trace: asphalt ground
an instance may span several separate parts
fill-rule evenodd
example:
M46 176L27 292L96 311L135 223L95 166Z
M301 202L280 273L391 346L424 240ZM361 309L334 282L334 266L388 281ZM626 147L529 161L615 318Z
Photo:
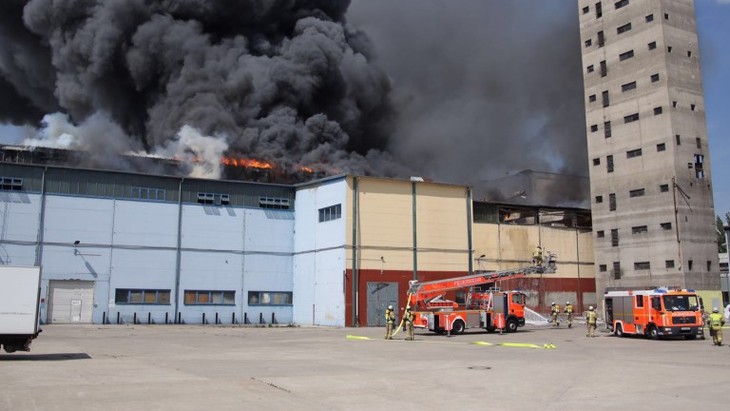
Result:
M419 410L438 409L461 410L645 410L730 409L727 391L730 381L730 348L713 346L710 339L655 341L638 338L618 338L602 332L595 338L586 338L583 323L571 328L554 329L547 325L521 327L517 333L501 335L470 331L451 337L416 331L416 341L404 341L402 331L393 340L385 341L383 328L335 328L301 327L259 328L161 325L145 326L73 326L47 325L28 353L0 354L0 410L266 410ZM725 329L726 340L730 340L730 330Z

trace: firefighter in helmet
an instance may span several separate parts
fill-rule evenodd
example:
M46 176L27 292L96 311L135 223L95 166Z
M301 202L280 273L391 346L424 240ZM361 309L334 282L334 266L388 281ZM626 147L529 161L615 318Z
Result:
M551 307L551 322L552 322L554 326L559 327L559 323L560 323L559 319L560 307L556 302L552 302Z
M572 328L573 314L573 307L570 301L566 301L566 304L564 308L564 313L566 314L566 318L568 326L568 328Z
M720 313L718 308L714 306L712 313L709 318L710 333L713 339L713 344L715 345L722 346L722 327L725 323L724 315Z
M590 306L586 318L587 332L586 337L595 337L595 332L597 321L597 315L593 306Z
M389 305L385 311L386 329L386 334L385 339L389 340L394 338L392 336L394 330L395 316L392 305Z
M413 323L414 317L410 306L407 306L405 314L403 320L405 329L407 333L405 340L414 340L414 327Z
M543 251L540 245L538 245L534 250L532 254L532 260L533 264L539 267L543 267Z

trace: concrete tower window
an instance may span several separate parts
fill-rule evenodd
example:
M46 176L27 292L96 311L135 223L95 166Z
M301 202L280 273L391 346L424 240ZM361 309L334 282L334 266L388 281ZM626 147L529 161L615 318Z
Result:
M677 106L677 101L673 101L672 104L673 108L676 108Z
M603 77L607 76L607 65L605 60L600 62L600 69L601 77Z
M665 222L660 224L661 229L667 231L672 229L672 223L670 222Z
M628 115L624 117L624 123L629 123L640 120L639 119L639 114L637 113L633 113L635 114Z
M687 51L687 55L689 59L690 58L692 57L692 51Z
M702 147L701 140L698 136L696 139L696 147L699 149L703 148Z
M668 53L671 53L672 51L672 46L668 46L667 49Z
M637 270L646 270L650 269L650 262L635 262L634 265L634 269Z
M665 268L674 268L674 260L665 260Z
M591 65L587 66L586 71L587 69L587 73L590 73L594 71L594 65Z
M619 56L619 60L622 61L629 59L633 57L634 57L634 52L633 50L629 50L629 51L622 53Z
M658 187L660 188L660 192L668 192L669 190L669 185L667 184L662 184Z
M606 272L607 270L607 265L605 264L600 264L599 267L599 271L602 272Z
M632 27L630 22L626 24L621 26L617 28L617 34L621 34L631 30Z
M593 161L593 165L595 166L600 165L600 158L594 158Z
M602 6L601 2L599 2L595 4L595 10L596 18L601 18L602 16Z
M603 47L605 44L605 39L604 32L602 31L597 32L598 47Z
M608 90L602 92L602 103L603 107L607 107L610 105L609 92Z
M704 155L700 154L695 154L694 157L694 166L696 177L696 178L700 179L703 179L705 175L704 170Z
M611 243L613 247L615 247L619 246L619 238L618 229L611 229Z
M651 82L658 82L660 77L659 76L658 72L657 74L655 74L651 75Z
M609 211L615 211L617 207L616 202L616 197L615 193L611 193L610 195L609 193Z
M639 149L630 150L626 152L627 158L634 158L642 155L642 150L641 148Z
M586 39L584 43L585 47L590 47L592 44L592 39Z
M690 107L691 107L691 111L695 111L696 107L696 106L695 104L691 104Z
M648 14L650 15L645 16L645 21L648 23L653 21L654 19L654 18L653 14Z
M679 134L675 135L675 137L676 145L679 146L681 145L681 136Z
M583 14L587 14L588 13L590 9L589 6L585 6L584 8L583 6L582 12Z
M656 41L655 41L648 43L648 48L649 50L653 50L656 49L657 46Z
M605 123L604 121L604 137L606 138L610 138L612 134L611 133L611 123L610 121L606 121Z
M629 197L631 198L644 196L645 194L645 189L643 188L641 188L639 189L630 190L629 193Z
M593 94L589 96L589 102L595 102L596 100L596 96L597 95Z
M665 20L669 20L669 15L668 13L664 13L664 16Z
M632 81L634 82L627 83L622 85L622 92L630 91L631 90L636 89L637 84L636 81Z
M656 107L653 109L654 115L658 115L662 114L663 110L662 107Z
M598 203L602 203L603 201L603 196L601 195L595 197L595 202Z
M596 232L597 238L604 238L605 236L605 232L602 230L600 230Z
M648 227L645 225L641 225L643 226L636 226L632 227L632 234L641 234L649 232L648 231Z
M690 272L693 268L693 260L688 260L688 270L690 270Z
M614 171L614 168L613 155L608 155L607 158L607 172L610 173Z
M613 273L613 278L617 280L617 279L621 279L621 271L620 262L613 262L613 268L612 275Z
M666 149L666 145L665 143L661 143L656 145L657 151L658 152L665 151Z
M596 132L598 129L598 125L594 124L593 126L592 124L590 128L591 132Z
M620 0L615 3L615 9L619 9L629 4L629 0Z

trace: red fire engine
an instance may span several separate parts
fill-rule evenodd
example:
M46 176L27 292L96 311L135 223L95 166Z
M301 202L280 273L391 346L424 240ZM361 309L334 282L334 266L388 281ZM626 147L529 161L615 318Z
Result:
M672 336L683 336L688 339L693 339L699 336L703 336L702 324L702 313L698 296L693 290L661 288L638 290L606 291L604 295L606 327L619 337L628 334L643 335L653 339Z
M496 272L482 273L459 277L425 282L411 281L409 291L410 304L413 308L414 320L414 327L422 328L439 333L462 334L466 328L477 327L491 332L497 330L511 332L515 332L519 326L525 326L524 311L526 295L518 291L502 291L494 287L483 289L487 285L510 279L522 277L535 273L555 273L555 255L548 254L546 266L533 266ZM463 301L459 303L445 298L446 291L463 290Z

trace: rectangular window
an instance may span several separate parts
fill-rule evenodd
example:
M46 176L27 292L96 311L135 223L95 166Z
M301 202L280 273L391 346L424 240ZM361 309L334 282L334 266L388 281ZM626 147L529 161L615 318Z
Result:
M624 117L624 123L629 123L640 120L639 119L639 114L637 113L633 113L635 114L628 115Z
M672 223L670 222L664 222L666 223L661 223L660 226L662 230L671 230L672 228Z
M676 145L679 146L681 145L681 136L679 134L675 135L675 137Z
M664 13L664 16L665 20L669 20L669 15L668 13Z
M705 175L704 170L704 155L700 154L695 154L694 157L694 166L696 177L696 178L701 179L703 179Z
M598 129L598 125L596 124L592 125L590 127L591 132L596 132Z
M672 52L672 46L668 46L667 48L667 52L670 53Z
M288 198L263 197L259 197L259 208L278 209L290 209L290 202Z
M621 271L620 262L613 262L613 278L616 279L620 279L621 277Z
M603 47L605 44L605 38L604 33L603 31L599 31L597 34L597 37L598 47Z
M637 157L642 155L642 149L634 149L636 150L631 150L626 152L627 156L627 158L632 158Z
M631 90L636 89L636 81L635 81L628 83L624 84L621 86L622 90L622 92L630 91Z
M607 76L607 65L605 60L600 62L600 69L601 77L603 77Z
M341 204L335 205L319 209L319 222L325 222L341 218Z
M630 31L632 27L630 22L626 24L621 26L617 28L617 34L621 34L625 32Z
M164 289L156 290L154 289L115 289L115 303L124 305L127 304L137 304L160 305L170 305L170 289Z
M648 48L649 50L653 50L656 49L657 46L656 41L655 41L648 43Z
M642 295L636 295L635 298L635 303L637 308L643 308L644 306L644 296Z
M602 6L601 2L599 2L595 4L595 8L596 18L601 18L602 16Z
M584 43L585 47L590 47L592 44L592 39L586 39Z
M687 51L687 54L688 58L691 58L692 54L692 51Z
M688 260L688 270L692 270L693 268L693 260Z
M650 80L651 78L651 82L658 82L660 78L658 73L651 75Z
M642 189L638 189L630 190L629 193L629 197L631 198L644 196L645 194L645 189L641 188Z
M594 158L593 161L593 165L595 166L600 165L600 158Z
M661 107L656 107L653 109L654 115L658 115L662 114L663 110L663 108Z
M587 66L586 71L587 69L587 73L590 73L594 71L594 65L591 65Z
M690 107L691 107L691 111L695 111L696 106L695 104L691 104Z
M711 261L707 261L706 264L707 270L708 272L711 271Z
M583 6L582 12L583 14L587 14L589 11L589 6L585 6L584 8Z
M596 100L596 96L597 95L593 94L589 96L589 102L595 102Z
M640 234L647 233L648 231L648 227L645 225L641 226L636 226L632 227L632 234Z
M293 297L292 292L277 292L255 291L249 291L248 296L248 305L288 306L292 306Z
M607 172L610 173L614 171L614 168L613 155L608 155L607 158Z
M675 108L677 107L677 101L673 101L672 103L672 107Z
M618 9L623 7L629 4L629 0L620 0L615 3L615 9Z
M648 23L653 21L654 19L654 18L653 14L652 14L645 16L645 21Z
M669 269L670 268L674 268L675 264L674 265L674 260L665 260L665 268Z
M184 290L184 305L235 305L235 291L221 290Z
M23 182L23 178L5 177L0 177L0 190L17 191L22 191Z
M702 148L701 141L701 140L698 136L696 139L696 146L699 150L700 149Z
M666 150L666 145L665 143L661 143L656 145L657 152L661 152Z
M611 243L613 247L617 247L619 244L619 238L618 229L611 229Z
M622 61L629 59L633 57L634 57L634 52L633 50L629 50L629 51L619 54L619 60Z
M611 193L610 195L609 193L609 211L615 211L617 208L616 197L615 193Z
M634 269L637 270L646 270L650 269L650 262L635 262L634 265Z
M600 264L599 267L599 271L602 272L606 272L607 270L607 265L605 264Z
M606 121L605 123L604 121L604 137L606 138L610 138L612 134L611 129L611 123L610 121Z
M597 238L604 238L605 234L606 233L602 230L600 230L596 232Z
M667 184L663 184L659 186L660 188L660 192L668 192L669 190L669 185Z
M600 195L595 197L595 202L598 203L602 203L603 201L603 197Z
M608 107L610 103L609 100L609 93L607 90L602 92L602 101L603 107Z

